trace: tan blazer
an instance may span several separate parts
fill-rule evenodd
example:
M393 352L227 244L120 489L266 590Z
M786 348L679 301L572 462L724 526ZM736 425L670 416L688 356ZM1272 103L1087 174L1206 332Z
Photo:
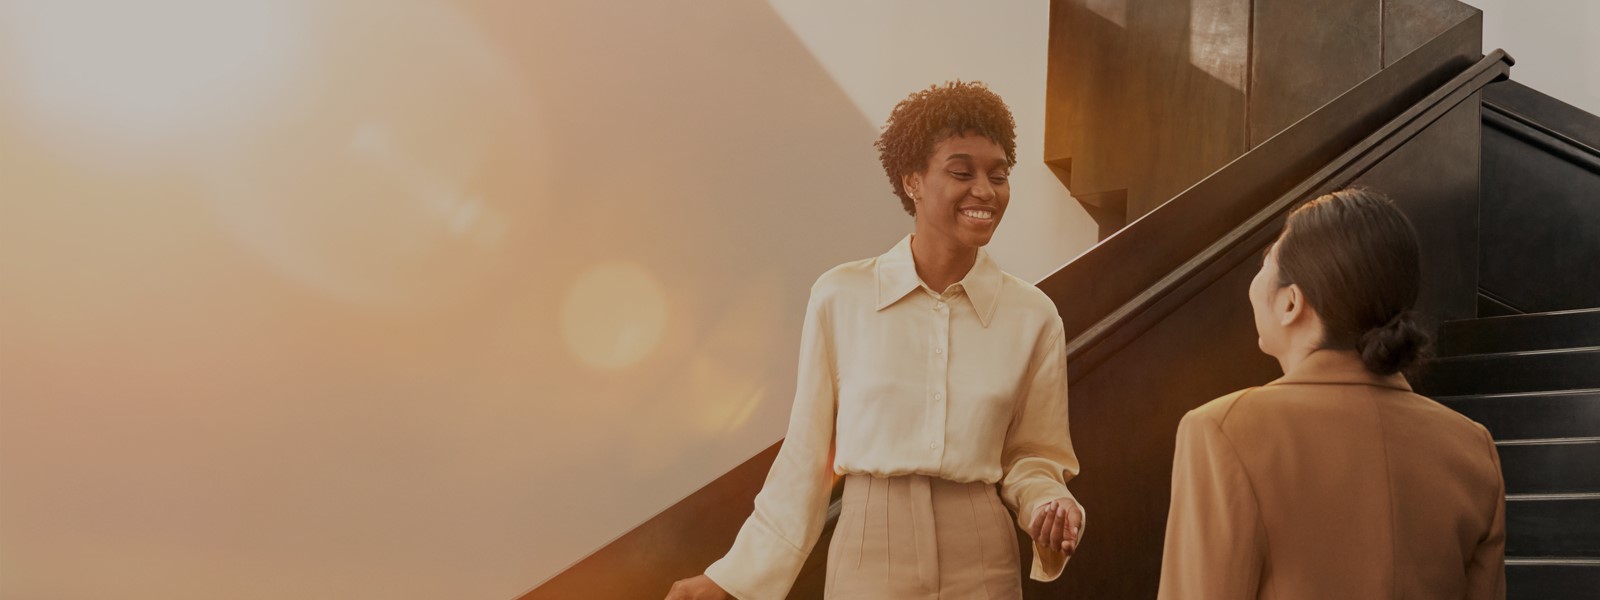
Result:
M1179 426L1159 599L1419 599L1504 598L1504 488L1496 449L1485 428L1429 399L1412 393L1403 376L1377 377L1367 372L1352 352L1317 351L1280 380L1219 398L1187 414Z

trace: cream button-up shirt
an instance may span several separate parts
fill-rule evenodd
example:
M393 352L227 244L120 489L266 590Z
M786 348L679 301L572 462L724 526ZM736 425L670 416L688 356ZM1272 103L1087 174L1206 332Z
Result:
M833 474L867 474L882 477L920 473L959 482L999 483L1001 498L1025 530L1036 506L1071 495L1064 484L1080 470L1069 436L1064 329L1054 302L1033 285L1001 270L982 248L967 276L940 293L930 289L916 273L908 235L882 256L842 264L822 274L812 287L802 330L797 387L786 437L750 515L729 552L705 571L711 579L740 600L782 599L787 593L824 526ZM1044 582L1058 578L1068 559L1062 552L1035 545L1030 577Z

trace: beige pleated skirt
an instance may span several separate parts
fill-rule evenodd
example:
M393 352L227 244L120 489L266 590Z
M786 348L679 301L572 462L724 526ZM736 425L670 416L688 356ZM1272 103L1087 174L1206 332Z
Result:
M920 475L880 478L864 475L846 476L841 511L829 548L825 597L830 600L856 600L969 599L1016 600L1022 597L1017 539L1011 516L1000 500L994 485L980 482L961 483Z

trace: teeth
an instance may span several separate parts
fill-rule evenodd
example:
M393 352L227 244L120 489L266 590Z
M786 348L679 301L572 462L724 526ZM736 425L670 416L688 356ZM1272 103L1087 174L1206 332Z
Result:
M974 218L983 219L988 219L994 216L992 212L973 210L966 210L961 213Z

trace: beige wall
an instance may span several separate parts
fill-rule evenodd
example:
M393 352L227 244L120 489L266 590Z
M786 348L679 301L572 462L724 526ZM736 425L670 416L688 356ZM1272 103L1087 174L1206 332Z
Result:
M143 3L0 0L0 598L511 598L779 439L788 413L799 318L809 284L827 266L884 251L911 226L879 170L871 142L893 102L914 90L952 77L985 80L1014 105L1021 137L1012 208L993 248L1002 265L1025 278L1038 278L1092 242L1093 226L1039 162L1046 3L856 3L738 0L680 3L248 0L151 0Z
M1593 114L1600 114L1600 38L1600 3L1593 0L1541 0L1533 2L1510 0L1463 0L1484 12L1484 50L1503 48L1518 61L1512 68L1512 79Z

